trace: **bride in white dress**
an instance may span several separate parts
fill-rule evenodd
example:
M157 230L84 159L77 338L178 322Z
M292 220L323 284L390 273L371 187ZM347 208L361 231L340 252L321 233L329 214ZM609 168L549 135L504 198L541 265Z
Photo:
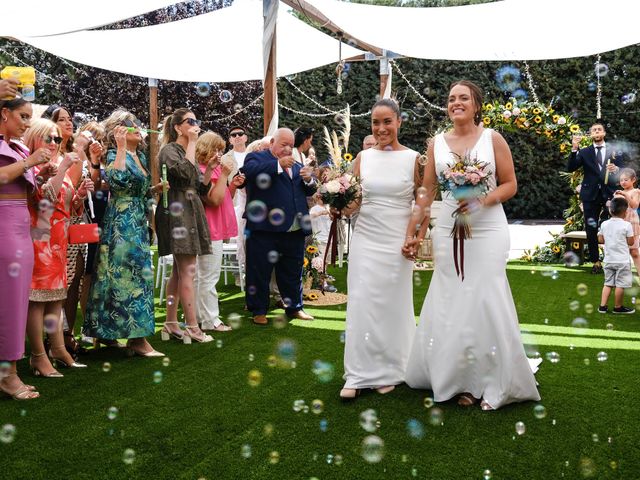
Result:
M340 395L344 400L355 398L361 389L372 388L383 394L393 390L394 386L403 382L408 356L416 326L413 305L412 271L414 262L402 256L401 251L415 196L418 153L403 146L398 142L397 135L401 122L398 105L393 100L381 100L372 107L372 132L377 142L376 146L359 153L354 164L354 174L360 178L363 193L357 221L350 246L348 269L348 297L344 359L345 383ZM358 206L352 205L344 213L350 215Z
M443 203L432 235L433 241L435 270L424 303L406 371L406 382L411 388L431 389L437 403L458 396L459 405L470 406L479 401L483 410L493 410L509 403L540 399L534 376L523 347L515 307L506 275L506 266L510 242L507 221L501 204L516 195L517 185L511 153L503 137L495 131L483 128L481 121L482 93L472 82L462 81L453 84L448 99L448 113L454 127L450 132L438 134L428 147L424 186L429 192L418 199L418 205L428 211L436 189L437 175L455 161L453 153L461 155L468 151L480 161L487 162L492 173L490 192L484 197L458 201L448 192L443 192ZM450 235L454 220L452 214L458 207L467 214L471 229L471 238L464 240L464 256L455 261L453 240ZM412 257L424 235L428 221L428 213L419 228L420 218L411 219L407 232L408 238L402 252L408 257ZM464 273L458 276L456 265Z

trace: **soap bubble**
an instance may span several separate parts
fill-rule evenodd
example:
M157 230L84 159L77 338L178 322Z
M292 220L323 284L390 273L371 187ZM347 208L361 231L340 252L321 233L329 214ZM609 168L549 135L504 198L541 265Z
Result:
M174 227L172 230L172 237L176 240L181 240L186 238L188 234L186 227Z
M607 361L608 357L607 353L603 351L601 351L597 353L597 359L599 362L603 362Z
M274 355L270 355L267 359L267 363L268 367L272 368L276 367L277 363L277 357Z
M119 410L117 407L113 406L108 408L107 417L109 420L113 420L117 418L119 411Z
M59 317L54 314L47 314L44 318L43 323L44 329L46 333L51 334L55 333L57 331L59 323Z
M609 323L607 323L605 328L608 330L613 330L614 328L613 324Z
M520 421L515 423L515 430L518 435L522 435L526 432L526 428L524 423Z
M425 432L424 426L422 422L414 418L408 420L406 426L408 434L413 438L418 439L423 439Z
M280 459L280 455L279 452L275 451L271 451L269 455L269 462L272 464L276 464L278 463Z
M285 220L285 214L283 210L279 208L275 208L270 211L268 215L270 223L275 226L279 226L283 224Z
M251 387L255 387L259 386L262 380L262 375L260 371L254 369L249 372L248 377L248 383Z
M267 216L267 207L265 203L259 200L253 200L247 204L246 209L246 213L248 220L255 223L259 223L265 220Z
M574 267L579 265L579 259L578 255L574 252L573 251L569 251L565 253L563 257L563 261L566 267Z
M241 448L241 456L246 459L250 458L252 455L252 449L250 445L248 444L244 444Z
M162 371L155 371L153 375L153 381L156 385L157 384L161 383L163 379L163 375Z
M238 113L242 111L243 110L243 106L241 104L237 103L238 104L235 104L233 108L235 113Z
M592 441L595 443L599 442L599 437L597 433L593 433L592 436Z
M326 419L322 419L319 423L320 430L323 432L326 432L328 428L328 422Z
M361 454L364 460L369 463L377 463L381 461L384 455L384 444L383 440L379 437L374 435L369 435L363 439L361 449Z
M585 296L588 292L588 288L586 284L582 283L581 283L577 285L576 290L579 296Z
M544 406L539 404L540 405L536 405L533 409L534 417L537 419L541 419L545 418L547 414L546 409Z
M196 94L202 97L206 97L209 96L211 91L211 87L209 83L205 82L201 82L196 84Z
M557 352L551 351L553 352L549 352L546 354L546 358L549 362L553 364L557 364L560 360L560 356Z
M183 214L184 208L183 204L180 202L172 202L169 207L170 214L175 217L181 216Z
M595 462L590 458L586 457L582 457L579 462L578 469L583 478L591 478L596 475L597 469Z
M14 441L16 433L16 427L11 424L4 424L0 430L0 442L4 444L12 443Z
M335 371L334 367L331 363L320 360L315 360L313 363L312 372L320 383L329 383L334 377Z
M323 412L324 408L324 404L322 400L318 399L314 399L311 405L311 409L312 413L317 414L319 414Z
M571 311L575 311L579 309L580 307L580 303L576 300L574 300L569 303L569 308Z
M219 94L219 98L222 103L227 103L233 100L233 95L230 91L226 90L222 90Z
M489 469L485 469L483 472L483 480L490 480L493 478L492 475L491 471Z
M253 362L255 358L254 355L255 354L250 353L248 357L248 360L251 362Z
M278 251L272 250L267 253L267 258L270 264L271 263L273 264L277 263L280 257L280 255Z
M111 366L110 362L104 362L102 366L102 371L106 373L107 373L111 370Z
M295 400L294 400L292 408L295 413L298 413L302 411L305 405L305 401L302 399L297 399Z
M576 317L572 322L572 327L581 329L588 328L588 321L585 319L581 317Z
M20 274L21 269L21 265L17 262L13 262L8 265L8 272L9 276L13 278L17 278Z
M216 340L216 347L218 348L222 348L223 344L223 341L221 339L217 339L219 340Z
M403 111L402 113L401 111L401 120L404 122L408 121L409 118L409 114L407 112Z
M296 343L292 340L288 339L284 339L279 342L277 346L276 354L279 359L283 362L288 364L296 360L297 348Z
M630 92L630 93L623 95L621 98L622 103L626 105L626 104L630 104L635 102L636 100L636 93L634 92Z
M588 303L584 305L584 307L585 313L589 314L593 313L594 309L593 305L589 303Z
M373 409L368 409L361 412L360 417L359 423L362 428L367 432L372 433L376 431L378 427L377 426L378 419L377 412Z
M162 365L165 367L168 367L170 365L171 361L169 357L163 357L162 361Z
M434 407L430 409L429 414L429 423L433 426L441 426L443 422L443 417L444 415L442 409L441 409L437 407Z
M123 454L123 462L128 465L132 465L135 460L135 451L132 449L128 448L127 450L126 448Z
M609 71L609 67L607 64L603 63L596 63L594 70L596 75L597 76L602 77L608 75Z
M256 185L261 189L268 189L271 185L271 177L269 174L265 173L261 173L256 176Z
M428 409L434 406L434 401L432 397L425 397L423 401L424 407Z
M241 322L242 318L239 314L235 313L232 313L228 315L227 320L230 327L235 330L241 327Z

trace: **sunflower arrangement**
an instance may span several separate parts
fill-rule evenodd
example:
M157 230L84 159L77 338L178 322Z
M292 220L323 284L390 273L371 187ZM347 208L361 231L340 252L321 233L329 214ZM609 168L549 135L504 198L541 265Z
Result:
M544 136L558 146L559 150L564 153L571 151L571 140L573 135L580 134L582 130L579 124L574 121L572 116L558 113L550 106L548 107L535 102L521 101L512 98L507 102L494 101L483 105L482 114L482 121L485 127L493 128L499 131L513 132L520 130L530 130L539 135ZM586 136L583 140L585 147L590 141Z
M307 242L305 249L303 263L303 280L310 278L312 287L316 285L321 285L324 280L324 276L322 272L323 268L323 260L320 255L317 241L314 236L311 236Z

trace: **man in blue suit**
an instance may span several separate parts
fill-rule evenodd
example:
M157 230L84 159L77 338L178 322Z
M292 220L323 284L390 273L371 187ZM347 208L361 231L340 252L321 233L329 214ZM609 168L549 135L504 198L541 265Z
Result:
M567 168L570 173L582 167L583 169L583 179L580 189L579 197L583 205L583 209L589 254L589 260L593 262L592 273L602 273L602 268L599 257L597 234L600 219L605 220L610 216L606 204L613 196L614 191L619 189L618 171L627 164L627 156L622 152L615 150L613 146L605 143L606 132L604 126L600 121L596 121L590 128L590 134L593 144L579 150L581 136L574 136L572 142L572 149Z
M305 242L305 236L311 233L311 225L306 197L313 195L317 187L312 167L303 167L294 161L292 154L294 135L290 129L280 128L274 135L268 150L250 153L245 159L243 169L247 199L245 212L247 233L246 246L247 265L246 280L246 302L248 310L252 312L254 323L262 325L267 324L266 314L269 306L269 283L274 267L278 287L284 303L287 317L313 321L313 317L304 312L302 300L302 277Z

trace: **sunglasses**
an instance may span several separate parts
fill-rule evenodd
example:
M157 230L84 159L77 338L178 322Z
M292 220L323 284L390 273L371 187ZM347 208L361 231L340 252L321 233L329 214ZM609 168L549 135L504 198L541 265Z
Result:
M59 145L62 142L63 138L59 136L52 136L48 135L44 137L44 143L49 144L53 143L54 142Z
M142 124L138 119L134 119L133 121L129 119L126 119L121 123L125 126L129 128L142 128Z
M243 131L239 132L236 132L230 133L230 137L239 137L245 135L245 132Z
M185 118L184 120L179 123L181 124L186 122L191 126L199 126L201 125L201 121L193 118Z

